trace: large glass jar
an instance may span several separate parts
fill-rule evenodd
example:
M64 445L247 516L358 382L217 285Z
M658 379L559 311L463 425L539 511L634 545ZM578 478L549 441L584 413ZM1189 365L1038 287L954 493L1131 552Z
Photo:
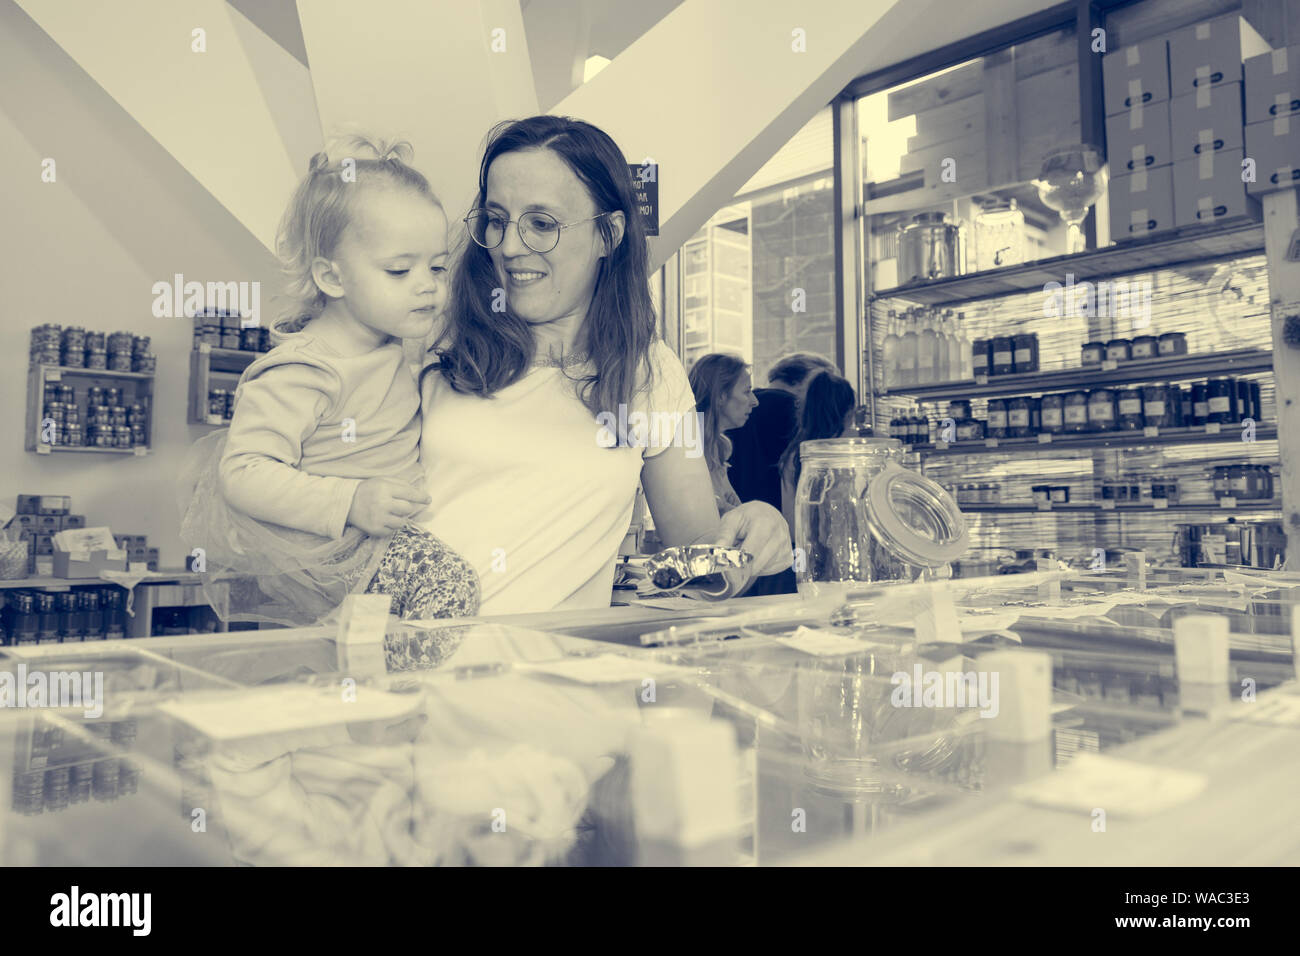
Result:
M1065 433L1080 433L1088 431L1088 393L1080 390L1067 393L1064 397L1063 408L1064 429Z
M987 433L990 438L1005 438L1008 434L1008 415L1007 402L1002 399L989 399L987 406Z
M1117 421L1118 429L1127 431L1140 430L1144 427L1143 406L1143 399L1141 390L1136 388L1118 390L1117 395L1118 417Z
M1149 426L1168 427L1173 425L1174 421L1168 385L1149 385L1143 387L1143 412L1145 424Z
M1090 391L1088 397L1088 426L1090 431L1099 432L1108 432L1116 429L1116 402L1114 389L1106 388L1097 388Z
M795 569L799 592L806 597L851 593L866 584L912 580L922 573L940 578L949 572L948 565L967 549L968 536L963 517L954 499L939 485L901 466L903 445L890 439L844 438L804 442L799 446L802 464L795 513L795 546L802 552Z
M1064 397L1058 394L1042 396L1040 409L1041 423L1040 427L1042 432L1053 434L1061 434L1064 430L1063 410L1064 404Z
M1015 371L1014 358L1014 339L1010 336L999 336L992 339L991 344L991 374L998 375L1010 374Z
M1006 431L1007 437L1029 437L1031 433L1031 408L1032 400L1026 397L1016 397L1007 401L1006 406L1007 426Z
M975 268L979 271L999 268L1024 262L1026 241L1024 216L1014 199L989 202L983 205L982 210L974 219L974 235L976 262Z

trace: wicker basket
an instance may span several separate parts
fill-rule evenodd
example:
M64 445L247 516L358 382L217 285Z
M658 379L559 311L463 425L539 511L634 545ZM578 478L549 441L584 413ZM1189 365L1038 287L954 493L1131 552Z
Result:
M28 541L20 540L15 542L6 542L0 541L0 580L13 580L26 578L29 574L29 558Z

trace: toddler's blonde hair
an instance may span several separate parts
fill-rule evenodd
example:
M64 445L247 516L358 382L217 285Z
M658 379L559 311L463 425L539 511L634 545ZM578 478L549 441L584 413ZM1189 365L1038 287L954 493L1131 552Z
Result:
M290 302L283 319L308 320L321 312L329 299L312 276L312 263L318 257L331 258L349 219L359 189L377 186L410 188L442 208L426 177L410 165L413 152L409 142L375 140L359 135L348 135L331 140L326 149L312 156L307 175L298 185L281 222L277 237L277 252L288 280L286 293Z

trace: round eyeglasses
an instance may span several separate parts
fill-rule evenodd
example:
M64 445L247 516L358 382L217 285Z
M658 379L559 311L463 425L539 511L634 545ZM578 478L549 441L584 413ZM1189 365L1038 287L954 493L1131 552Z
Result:
M507 226L513 222L523 243L533 252L544 253L552 251L558 244L562 231L574 225L601 219L610 213L602 213L595 216L569 222L561 222L545 212L528 212L516 220L511 220L487 210L476 210L464 219L469 234L475 243L486 249L495 249L504 239Z

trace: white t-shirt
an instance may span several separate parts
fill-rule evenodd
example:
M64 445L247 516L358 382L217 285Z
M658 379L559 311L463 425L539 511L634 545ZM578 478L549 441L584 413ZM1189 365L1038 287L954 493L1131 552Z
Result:
M698 433L694 398L683 366L666 344L656 340L649 353L655 381L651 390L640 392L628 412L628 424L636 425L635 412L652 414L648 446L610 448L611 434L578 399L575 384L559 368L539 367L489 399L454 392L437 371L424 378L421 454L431 503L422 526L460 554L478 571L482 586L481 615L609 606L617 551L628 530L643 460L664 450L672 416L693 418L684 428L687 443Z

